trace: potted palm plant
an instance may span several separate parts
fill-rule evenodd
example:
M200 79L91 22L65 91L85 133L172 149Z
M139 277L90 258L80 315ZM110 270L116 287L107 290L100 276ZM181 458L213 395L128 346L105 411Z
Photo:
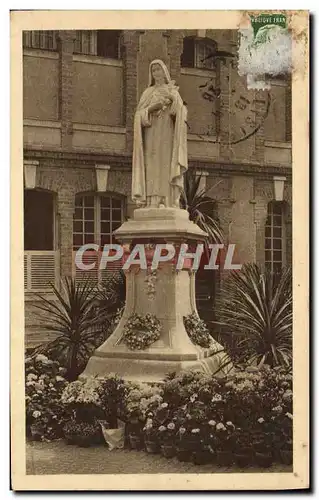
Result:
M284 269L279 280L274 277L271 272L264 272L255 264L248 263L242 266L241 271L232 271L224 284L218 306L219 316L219 321L214 322L224 327L232 337L236 337L237 341L234 350L231 354L233 359L260 366L267 363L270 367L281 366L290 367L292 363L292 281L291 268Z

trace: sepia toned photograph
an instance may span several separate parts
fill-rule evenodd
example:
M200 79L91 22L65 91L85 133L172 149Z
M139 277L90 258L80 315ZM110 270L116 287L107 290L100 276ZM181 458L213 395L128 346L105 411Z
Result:
M18 204L14 214L12 240L18 265L11 273L16 294L12 301L11 351L15 376L12 380L13 489L283 489L308 487L307 395L298 394L307 383L307 268L295 256L308 245L303 213L308 217L308 136L303 133L308 119L307 60L308 13L294 12L202 13L190 27L188 18L173 25L173 12L168 13L167 30L156 24L156 13L145 13L145 29L121 29L129 13L60 12L13 13L11 38L14 63L11 77L21 115L13 146L18 163L12 163L12 201ZM304 352L295 353L301 336ZM298 120L302 134L293 132Z

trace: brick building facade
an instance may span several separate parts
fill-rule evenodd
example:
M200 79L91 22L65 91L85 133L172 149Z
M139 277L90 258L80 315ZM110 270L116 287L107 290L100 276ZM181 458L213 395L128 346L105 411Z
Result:
M227 243L235 243L240 262L253 262L276 269L291 263L291 86L288 80L271 80L269 109L258 130L244 140L228 145L230 135L243 127L246 111L237 107L234 95L239 88L247 101L242 79L234 71L230 79L229 62L213 65L207 55L211 49L236 54L238 40L236 31L192 30L102 31L25 32L23 38L24 120L25 230L25 261L26 345L34 345L44 338L33 310L36 291L50 295L48 282L75 274L73 252L83 243L109 243L112 239L112 233L134 210L130 195L134 113L139 97L147 84L149 63L156 58L162 59L167 65L187 105L189 130L188 143L189 168L202 175L202 183L216 203L218 217ZM215 275L208 275L198 283L198 300L212 300L224 271ZM206 99L201 90L211 81L220 94L216 98ZM276 188L283 187L283 199Z

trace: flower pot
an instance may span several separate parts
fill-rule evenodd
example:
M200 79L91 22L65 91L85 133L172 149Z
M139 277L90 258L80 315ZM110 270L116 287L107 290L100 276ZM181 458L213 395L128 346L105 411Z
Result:
M65 437L66 444L68 445L72 445L76 444L75 441L74 437Z
M292 465L293 461L293 457L292 450L286 450L282 449L284 450L280 450L280 455L281 463L285 464L286 465Z
M255 452L255 460L257 465L261 467L265 467L266 468L271 466L273 462L273 460L272 453L270 452L266 453L268 452L262 453L264 452Z
M42 435L42 431L37 427L33 425L30 426L32 427L30 427L32 439L36 441L41 441Z
M137 435L131 434L129 434L129 441L131 449L136 450L141 450L143 447L143 442L141 437Z
M212 454L207 450L201 450L193 453L192 457L194 465L204 465L212 462Z
M165 444L161 446L161 450L162 454L165 458L172 458L175 456L176 452L176 450L174 446L172 445L165 445Z
M178 449L177 450L177 457L179 461L184 462L190 462L192 459L192 454L186 449L180 448Z
M149 440L145 440L145 448L147 452L152 454L159 453L160 449L159 444L155 441Z
M229 466L233 464L233 454L228 451L217 451L216 456L216 461L217 465L224 466Z

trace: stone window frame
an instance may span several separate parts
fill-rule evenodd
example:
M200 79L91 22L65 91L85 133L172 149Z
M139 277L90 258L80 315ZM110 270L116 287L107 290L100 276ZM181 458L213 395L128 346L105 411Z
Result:
M286 215L287 209L285 201L277 201L271 200L267 206L267 217L265 222L264 241L265 269L274 274L279 274L286 263Z

